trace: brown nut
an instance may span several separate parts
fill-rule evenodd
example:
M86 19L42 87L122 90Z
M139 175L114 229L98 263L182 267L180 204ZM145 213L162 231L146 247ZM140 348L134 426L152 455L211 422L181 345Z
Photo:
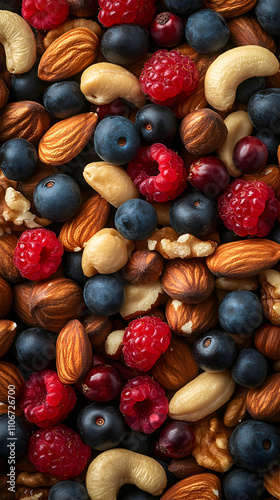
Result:
M280 359L280 327L269 324L271 323L267 323L260 326L256 331L254 335L254 343L257 350L262 353L265 357L276 360Z
M125 287L125 298L124 302L120 311L121 316L127 321L135 318L139 316L147 313L157 306L161 305L165 302L166 298L164 291L161 285L160 280L151 284L141 286L137 285L127 284Z
M0 319L0 357L4 356L6 353L10 348L14 340L17 333L17 324L11 320L5 319ZM1 289L1 284L0 287ZM1 291L0 294L1 296Z
M267 185L272 187L274 191L277 198L279 198L280 194L280 170L279 166L275 165L266 165L265 168L260 171L255 173L256 174L243 174L242 179L242 180L251 181L261 181L266 183Z
M194 457L189 455L181 459L172 459L168 467L168 470L179 479L183 479L193 475L202 473L207 471L206 469L198 464Z
M280 465L277 465L264 474L263 478L263 482L264 486L269 493L279 500L280 498Z
M10 403L11 399L19 399L24 391L25 383L24 379L21 373L16 366L9 362L0 361L0 401L4 403Z
M50 116L44 107L40 104L34 101L29 101L21 101L9 103L0 110L0 143L3 143L13 138L20 138L25 139L32 143L36 147L42 136L46 133L50 126Z
M102 34L102 30L100 26L96 22L89 19L78 19L74 18L59 25L55 28L48 31L47 32L42 41L43 46L41 52L42 53L59 37L66 32L71 30L77 28L81 27L90 29L92 31L100 38Z
M246 400L247 410L254 419L267 421L270 422L279 422L280 416L280 373L275 373L268 376L265 381L260 387L254 388L249 389Z
M5 318L8 313L9 312L12 305L13 299L13 293L12 289L10 285L7 281L0 277L0 318Z
M269 35L260 24L254 16L249 14L250 15L241 15L233 19L229 19L227 22L230 32L230 37L233 42L236 46L247 45L258 45L266 48L272 52L276 52L276 45L272 35Z
M161 500L221 500L221 484L219 478L215 475L211 473L201 473L186 478L178 482L173 486L167 490L161 498Z
M1 277L9 282L14 283L21 281L22 279L20 272L16 267L13 261L13 257L14 251L18 241L18 236L14 233L10 234L4 234L1 236L0 255L0 277Z
M0 108L4 107L6 104L8 100L9 95L9 91L4 81L0 77Z
M131 284L138 285L144 285L158 281L162 273L164 265L164 259L158 252L146 250L141 250L133 253L127 262L123 270L123 276L126 281Z
M246 400L248 389L246 388L238 388L236 393L227 405L223 420L224 424L228 427L235 427L240 421L244 419L247 414Z
M164 258L169 259L182 258L180 259L195 257L204 257L212 254L215 250L218 244L215 238L214 234L209 235L209 239L203 241L188 233L180 235L171 227L164 227L160 229L156 229L152 235L147 239L149 250L157 250Z
M272 269L268 269L260 274L260 281L262 286L261 293L261 298L263 309L263 313L266 318L274 325L280 325L280 272L276 270Z
M107 337L113 329L111 321L109 317L95 314L91 314L80 320L83 326L91 344L94 350L100 352L104 346Z
M241 15L251 10L256 4L257 0L204 0L204 7L209 8L219 13L225 18L233 18Z
M225 142L228 133L226 125L220 115L216 112L208 108L204 108L192 112L185 116L180 125L180 135L182 142L187 150L191 153L197 155L206 155L213 152Z

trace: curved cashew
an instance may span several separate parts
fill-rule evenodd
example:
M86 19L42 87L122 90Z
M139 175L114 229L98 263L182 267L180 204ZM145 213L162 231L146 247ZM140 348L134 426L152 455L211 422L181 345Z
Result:
M145 104L146 100L144 93L142 91L138 78L129 71L121 66L114 64L105 62L101 62L92 65L85 69L81 76L81 82L80 87L87 100L96 105L104 105L109 103L118 98L122 98L140 108Z
M97 456L89 465L86 477L86 487L91 500L116 500L119 489L125 484L133 484L152 495L161 495L167 483L166 475L162 466L154 459L145 455L119 448L115 448L104 452Z
M5 50L7 70L11 73L21 74L30 70L36 61L37 49L36 40L31 28L27 22L23 18L17 14L6 10L0 10L0 41L3 45Z
M213 108L222 111L226 111L230 109L234 103L237 86L242 82L250 77L269 76L276 74L279 70L279 62L276 56L270 51L263 47L255 45L246 45L231 49L218 56L209 67L205 76L205 95L208 102Z

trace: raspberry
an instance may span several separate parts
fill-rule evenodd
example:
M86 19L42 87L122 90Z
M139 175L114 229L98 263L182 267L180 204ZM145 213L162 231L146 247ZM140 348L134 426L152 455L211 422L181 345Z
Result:
M171 338L171 332L169 326L159 318L154 316L144 316L130 322L125 331L123 339L123 351L125 363L132 368L144 371L150 370L161 355L169 346Z
M58 424L56 426L38 430L30 439L28 454L29 459L40 472L47 473L57 477L62 480L76 477L85 469L91 456L91 450L90 446L84 444L81 440L80 436L64 424Z
M147 25L151 22L155 14L155 0L99 0L99 6L102 8L98 15L98 19L104 26L109 27L115 24L134 24L142 26Z
M44 228L25 230L21 235L16 246L13 257L15 266L20 270L22 276L30 280L37 281L42 280L47 278L55 272L59 266L61 262L62 255L64 251L63 246L56 236L55 233Z
M166 397L165 392L158 382L154 381L150 376L138 376L127 383L122 391L120 401L120 409L124 416L128 425L134 430L150 434L160 427L165 420L168 412L168 401Z
M247 181L239 179L230 183L223 194L218 197L218 212L226 227L232 230L239 236L244 237L248 235L253 236L264 237L270 232L279 212L279 202L275 197L273 189L265 183L261 181Z
M63 385L55 371L47 369L40 372L33 372L27 381L25 389L21 400L20 405L23 410L28 421L34 423L40 427L45 427L56 424L64 420L68 414L75 406L76 400L75 390L70 386Z
M136 157L128 164L127 172L134 182L135 185L148 201L164 202L172 200L182 193L186 187L188 174L183 162L183 159L172 150L167 148L164 144L156 143L147 147L141 147L138 152Z
M30 25L39 30L47 30L52 29L56 27L66 20L69 13L70 8L66 0L23 0L22 5L22 15L24 18Z
M177 104L193 93L198 86L199 82L199 73L195 63L189 57L184 55L178 50L174 49L169 51L165 49L160 49L154 53L152 57L145 63L139 79L142 90L152 102L167 106L173 106Z

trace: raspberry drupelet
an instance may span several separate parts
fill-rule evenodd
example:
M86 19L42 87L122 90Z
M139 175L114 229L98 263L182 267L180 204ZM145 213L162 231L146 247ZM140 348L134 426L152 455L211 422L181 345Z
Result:
M49 30L55 28L59 25L65 21L69 13L70 8L68 4L67 0L23 0L22 5L22 16L30 25L39 30Z
M109 27L115 24L133 24L141 26L148 25L152 20L155 14L155 0L99 0L99 6L102 8L98 15L98 19L103 26Z

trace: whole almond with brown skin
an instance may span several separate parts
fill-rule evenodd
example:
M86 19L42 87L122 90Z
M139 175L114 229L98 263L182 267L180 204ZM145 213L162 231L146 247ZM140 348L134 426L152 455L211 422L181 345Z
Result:
M219 478L215 475L211 473L205 473L197 474L186 478L178 482L164 493L160 500L217 500L221 499L221 484Z
M263 384L259 387L255 388L251 388L248 392L246 400L247 410L252 417L257 420L262 420L270 422L279 422L280 416L280 373L275 373L268 376Z
M56 344L56 363L58 376L63 384L74 384L81 380L85 376L91 365L92 359L92 350L90 342L85 330L80 321L75 319L70 321L63 327L58 336Z
M233 42L236 46L251 45L256 45L261 46L269 50L274 53L276 50L276 45L273 37L267 33L254 16L250 15L242 15L228 20L227 22L230 32L230 37Z
M89 112L76 115L58 122L49 129L40 140L38 149L39 159L47 165L62 165L75 157L84 147L92 135L96 127L98 118L97 114Z
M187 477L206 472L206 469L197 463L196 459L192 456L187 456L180 459L172 459L168 467L169 472L170 472L178 478L181 479L187 478Z
M277 465L264 474L263 478L263 482L264 486L269 493L279 500L280 498L280 465Z
M29 101L20 101L6 104L0 111L0 143L3 143L13 138L22 138L27 140L37 147L39 141L49 128L50 126L50 116L44 107L40 104L34 101Z
M0 253L0 276L6 280L12 283L16 283L23 280L19 270L15 266L13 261L13 257L14 251L18 241L18 236L14 233L9 234L5 234L1 236Z
M105 342L108 336L113 330L112 322L108 316L105 316L93 314L89 314L84 318L81 321L93 349L98 352L105 352Z
M272 187L274 191L277 198L279 198L280 194L280 170L279 166L275 165L266 165L264 169L259 172L257 172L253 174L244 174L241 178L242 180L249 181L261 181Z
M38 323L32 315L31 302L32 289L34 284L30 282L25 281L24 283L16 285L13 289L14 301L14 306L16 313L23 322L30 327L34 327L39 326Z
M13 393L13 399L19 399L23 392L25 386L25 382L23 377L21 373L16 366L9 362L0 361L0 401L4 403L9 403L9 386L14 386Z
M192 112L185 116L180 125L180 135L182 142L187 150L191 153L197 155L206 155L211 153L221 146L225 141L228 134L228 130L223 120L217 112L207 108L203 108Z
M13 299L13 294L12 289L10 285L7 281L0 277L0 318L5 318L8 313L9 312L12 305Z
M11 406L7 403L4 403L0 402L0 415L7 413L8 413L8 407ZM22 417L24 416L23 411L19 405L17 404L15 404L15 408L14 412L16 416ZM1 492L1 488L0 490ZM13 500L12 498L11 500Z
M2 79L1 77L0 80L0 108L4 107L8 100L9 95L9 91L6 85Z
M15 338L17 331L17 324L11 320L7 319L1 319L0 322L0 357L4 356L6 353L10 348Z
M164 266L164 259L161 254L155 251L145 250L140 250L133 253L129 259L123 270L123 276L125 280L129 283L136 285L144 285L158 281L162 273Z
M78 73L86 68L93 62L97 55L99 43L98 37L92 30L83 27L79 27L66 32L51 43L42 56L38 68L38 75L41 80L53 82L68 78Z
M254 335L254 343L257 350L262 353L265 357L276 360L280 359L280 327L267 323L265 324L260 326L256 331Z
M212 9L222 15L225 19L231 18L235 18L233 17L239 16L249 11L254 7L258 0L204 0L204 8Z
M206 258L207 265L212 273L217 276L234 277L239 278L252 276L260 274L264 270L272 267L280 260L280 244L277 243L271 240L259 238L255 239L251 239L243 240L221 244L217 248L213 254Z

